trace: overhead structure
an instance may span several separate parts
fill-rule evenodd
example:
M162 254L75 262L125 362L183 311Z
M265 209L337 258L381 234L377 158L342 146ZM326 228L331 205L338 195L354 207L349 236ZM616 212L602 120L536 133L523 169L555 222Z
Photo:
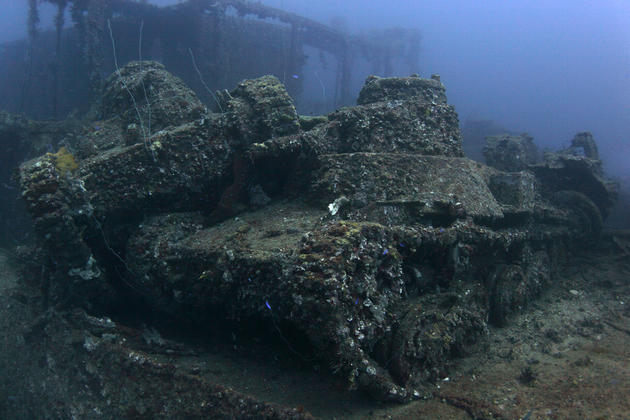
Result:
M0 64L6 75L6 90L10 97L0 101L0 107L10 111L27 111L34 116L58 118L75 109L87 109L99 95L103 84L103 76L114 70L114 44L117 61L120 66L131 60L148 59L160 61L172 72L188 83L208 104L212 102L205 85L212 90L229 88L243 79L275 74L287 87L290 94L298 100L306 82L321 86L326 93L317 111L328 111L339 105L349 105L368 73L391 77L395 72L407 74L418 73L419 30L396 28L375 31L359 36L296 14L256 2L240 0L189 0L172 6L160 7L146 3L127 0L44 0L58 6L53 32L39 32L38 1L30 2L28 39L0 54L7 58ZM327 76L317 80L304 72L307 65L319 66L326 69ZM74 25L69 27L63 22L67 10ZM24 50L28 51L28 60L24 60Z

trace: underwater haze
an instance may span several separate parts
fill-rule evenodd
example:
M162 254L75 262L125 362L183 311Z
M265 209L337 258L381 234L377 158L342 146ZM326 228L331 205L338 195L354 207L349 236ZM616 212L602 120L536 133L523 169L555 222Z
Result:
M279 420L397 418L590 419L627 418L630 411L630 89L630 1L587 1L253 0L0 0L0 419L271 418Z
M363 33L371 29L399 26L421 30L422 39L418 73L425 77L437 72L447 89L449 102L455 105L462 124L469 120L491 120L513 132L529 132L540 146L556 149L567 145L575 133L582 131L594 132L607 171L614 176L630 177L630 2L625 0L589 1L512 1L492 0L481 2L459 0L437 1L393 0L348 0L344 1L264 0L264 4L294 12L327 24L333 21L344 22L351 33ZM0 42L25 36L27 2L1 1L0 6ZM41 13L41 27L52 27L53 7L44 2ZM152 0L157 5L177 4L174 0ZM319 86L306 87L305 92L316 92ZM398 69L395 75L406 76L407 70Z
M539 145L554 148L565 146L577 131L592 131L600 146L600 153L609 172L622 176L630 176L630 2L624 0L590 1L510 1L492 0L480 2L466 0L430 1L396 0L349 1L322 0L315 2L296 0L266 0L266 4L287 9L327 23L335 16L343 16L352 32L361 32L371 27L400 26L418 28L422 35L422 48L418 72L425 77L437 72L446 86L450 104L454 104L463 124L467 119L490 119L513 131L531 133Z

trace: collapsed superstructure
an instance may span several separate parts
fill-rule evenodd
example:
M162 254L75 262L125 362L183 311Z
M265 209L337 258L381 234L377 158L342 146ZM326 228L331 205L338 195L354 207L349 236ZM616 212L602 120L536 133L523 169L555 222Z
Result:
M487 332L488 323L505 324L512 313L525 307L553 280L556 268L577 244L596 240L613 196L610 184L603 178L598 158L588 150L592 138L582 134L584 153L556 153L534 162L525 161L514 171L486 166L463 157L457 114L447 100L439 77L368 78L357 104L321 117L299 117L283 85L273 76L244 81L220 98L222 113L210 113L187 87L157 63L135 61L107 80L101 120L89 124L73 143L21 165L20 184L49 262L47 300L73 307L96 308L101 312L120 310L131 298L145 302L147 307L185 325L216 326L229 321L260 322L289 337L287 350L308 349L351 389L360 388L380 400L406 401L428 394L427 384L446 376L451 360L468 352ZM97 358L95 348L106 345L108 357L131 357L123 329L113 333L89 334L91 353L80 347L76 350ZM493 150L496 161L507 162L500 154L498 139ZM143 97L143 85L149 98L135 103L130 96ZM141 130L150 119L153 133Z

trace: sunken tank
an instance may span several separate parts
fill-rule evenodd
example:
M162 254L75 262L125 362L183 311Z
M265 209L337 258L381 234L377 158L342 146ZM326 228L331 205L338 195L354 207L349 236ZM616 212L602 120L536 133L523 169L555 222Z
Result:
M452 360L471 351L486 334L488 324L505 325L512 313L528 306L554 278L555 270L577 244L596 240L613 195L593 154L551 154L543 162L524 162L514 171L490 167L463 157L457 113L448 103L440 77L368 78L356 104L320 117L299 117L283 85L272 75L245 81L218 96L223 113L208 112L185 85L155 62L131 63L107 81L101 120L89 124L73 143L21 165L20 184L50 265L51 282L46 287L47 300L70 307L113 316L130 305L148 320L159 314L176 324L205 329L241 322L260 323L287 339L286 351L304 352L329 369L347 388L363 390L377 400L402 402L427 395L431 383L446 376ZM135 357L122 327L114 332L90 334L90 346L73 347L85 359L98 356L98 344L108 345L108 357L123 361ZM142 369L156 369L152 363L132 361L140 381L156 381L156 375L142 375Z

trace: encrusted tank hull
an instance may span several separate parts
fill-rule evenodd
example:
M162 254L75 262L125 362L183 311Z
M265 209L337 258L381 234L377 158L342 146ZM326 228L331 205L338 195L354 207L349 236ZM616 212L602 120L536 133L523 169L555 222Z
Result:
M612 194L587 155L527 164L510 173L463 158L456 112L446 101L443 85L435 78L368 79L359 104L313 120L299 117L279 80L269 77L243 82L237 89L221 98L223 114L211 114L196 107L149 137L131 129L134 113L125 112L124 124L116 123L116 102L109 101L107 128L120 133L118 142L97 141L98 148L89 149L80 141L74 146L77 169L61 171L58 155L49 154L21 166L21 185L47 252L57 263L48 297L80 307L119 308L122 296L140 299L150 308L183 325L218 326L229 321L261 322L284 339L288 331L299 331L286 339L288 351L308 353L313 360L324 362L350 389L360 388L380 400L406 401L426 395L426 385L446 376L452 359L474 350L475 343L487 333L487 324L505 325L513 312L524 308L553 281L556 268L578 241L596 240ZM172 95L185 87L168 81L171 76L159 69L145 76L162 78L153 86L167 86ZM582 178L592 168L588 189L567 181L575 167ZM120 84L114 76L106 90L113 98ZM121 72L126 78L143 69L137 63ZM565 182L547 182L559 173ZM171 108L152 113L168 117Z

